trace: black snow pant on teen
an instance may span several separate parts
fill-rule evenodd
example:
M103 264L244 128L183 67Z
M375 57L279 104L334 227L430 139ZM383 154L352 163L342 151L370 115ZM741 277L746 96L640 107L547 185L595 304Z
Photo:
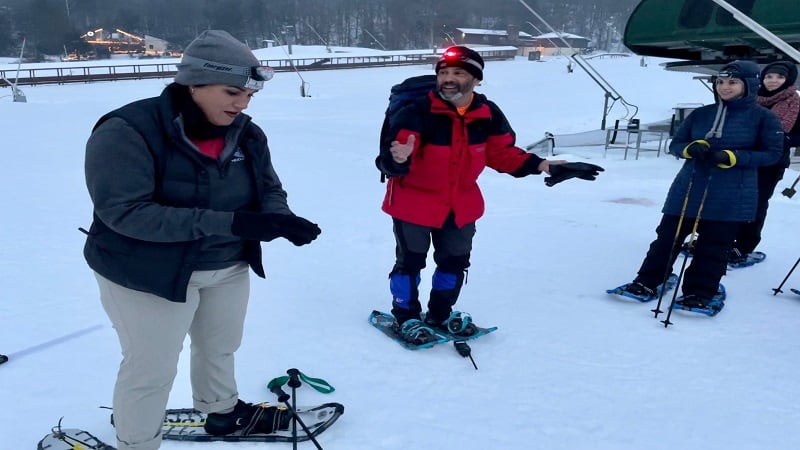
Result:
M715 221L700 219L692 258L684 274L682 290L684 295L695 295L710 300L717 292L720 281L726 272L728 257L741 222ZM653 290L663 282L668 269L671 271L681 246L686 238L691 232L695 222L695 218L685 217L676 238L676 231L680 216L672 215L664 215L656 230L657 237L651 244L635 280Z
M756 217L753 222L746 222L741 224L736 237L734 246L743 256L753 252L761 241L761 232L763 228L767 214L768 204L770 199L774 193L776 186L783 177L786 168L782 165L773 165L758 168L758 191Z

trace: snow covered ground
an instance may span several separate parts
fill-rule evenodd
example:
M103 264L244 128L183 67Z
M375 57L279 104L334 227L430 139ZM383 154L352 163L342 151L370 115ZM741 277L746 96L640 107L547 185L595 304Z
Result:
M763 264L729 273L723 280L728 290L727 306L715 319L676 312L668 329L649 312L653 305L629 302L605 294L605 289L632 280L652 238L666 191L681 162L645 151L639 160L622 159L622 149L612 149L604 159L602 147L556 148L557 158L590 161L607 168L597 181L571 180L548 189L539 176L519 180L487 170L481 178L488 213L479 221L469 279L458 305L483 325L498 325L498 332L471 343L477 371L449 345L415 352L406 351L367 324L369 311L389 308L388 277L394 253L390 218L379 210L384 190L373 164L389 86L409 76L432 72L430 65L302 73L312 97L302 98L296 73L279 73L253 101L248 111L269 135L275 163L295 212L319 223L324 233L312 245L300 248L279 240L264 246L268 279L252 279L253 292L243 346L236 356L240 395L248 401L275 400L265 384L292 367L330 382L337 390L326 396L303 386L298 393L299 403L343 402L346 414L318 439L325 449L549 449L799 449L800 387L795 378L800 371L800 298L786 288L800 286L800 273L790 278L780 296L771 295L799 256L796 235L800 195L790 199L779 194L799 173L790 169L773 199L760 249L770 255ZM0 90L0 135L4 156L0 202L0 351L12 359L0 367L0 450L32 449L63 415L63 426L87 429L110 444L116 441L107 414L120 355L116 336L101 307L95 282L81 255L84 236L76 228L89 226L92 208L83 182L83 150L93 124L103 113L130 101L159 94L168 79L60 86L23 87L28 103L11 103L9 89ZM523 146L541 138L545 131L561 134L598 129L603 114L603 93L579 68L569 75L563 57L534 62L522 60L488 63L480 89L504 109ZM591 60L592 65L638 110L643 123L669 118L676 103L711 102L711 94L689 74L665 72L653 58L643 68L638 57ZM191 406L187 361L183 359L168 406ZM164 442L163 449L261 449L257 444ZM433 265L429 262L420 291L428 290ZM609 117L612 121L625 112L616 105Z

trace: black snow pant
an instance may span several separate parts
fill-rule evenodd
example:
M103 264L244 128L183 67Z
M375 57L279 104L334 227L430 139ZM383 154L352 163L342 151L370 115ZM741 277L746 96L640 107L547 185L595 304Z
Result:
M682 291L684 295L696 295L702 298L711 299L716 293L721 279L726 272L728 257L741 222L730 222L705 220L701 218L699 222L692 260L684 273ZM652 242L636 277L636 281L652 289L661 284L668 269L671 271L682 244L693 228L695 219L688 217L684 218L676 240L676 231L680 216L672 215L664 215L656 230L657 238Z
M743 256L753 252L761 241L761 232L763 228L767 214L768 204L770 199L774 193L776 186L783 177L786 168L781 165L774 165L758 168L758 200L755 221L742 223L739 229L736 237L734 246Z
M436 264L431 295L428 305L428 314L436 320L442 321L448 318L457 299L464 281L464 273L469 266L473 239L476 229L474 222L460 228L456 226L452 212L441 228L422 226L396 219L392 220L396 242L396 261L390 276L390 288L393 298L392 313L400 324L407 320L420 318L421 306L419 299L418 286L421 271L426 265L427 254L432 243L434 248L433 259Z

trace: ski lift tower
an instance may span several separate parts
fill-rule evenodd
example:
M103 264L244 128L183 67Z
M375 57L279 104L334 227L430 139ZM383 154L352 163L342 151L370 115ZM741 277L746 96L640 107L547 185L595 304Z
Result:
M20 67L22 59L26 40L23 37L23 41L18 62L16 77L14 84L4 77L3 76L3 80L11 87L12 91L13 102L19 102L23 103L27 102L25 94L17 87L17 83L19 79L19 75Z

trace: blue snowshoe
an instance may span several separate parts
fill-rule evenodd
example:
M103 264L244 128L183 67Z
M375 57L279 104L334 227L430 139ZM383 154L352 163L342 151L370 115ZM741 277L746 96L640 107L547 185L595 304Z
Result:
M714 316L720 312L724 306L724 301L726 297L726 292L724 286L720 284L716 295L711 299L704 298L691 294L678 297L675 302L673 308L702 314L709 316Z
M606 291L608 293L618 295L636 300L642 302L647 302L658 299L662 292L663 289L665 292L674 288L678 281L678 276L673 273L668 278L666 284L666 290L660 285L654 290L647 287L637 282L628 283Z
M475 325L472 320L470 314L459 311L452 311L448 319L442 322L436 322L427 314L423 316L424 323L432 328L439 334L443 334L447 336L452 340L472 340L497 330L496 326L486 328Z
M449 336L443 333L438 333L419 319L411 319L400 325L392 314L375 310L369 316L369 323L388 337L394 340L407 349L414 350L433 347L438 344L444 343L450 340Z
M757 251L744 255L734 255L732 254L730 258L729 257L728 268L732 269L748 267L756 264L762 262L766 258L766 254L762 252Z

